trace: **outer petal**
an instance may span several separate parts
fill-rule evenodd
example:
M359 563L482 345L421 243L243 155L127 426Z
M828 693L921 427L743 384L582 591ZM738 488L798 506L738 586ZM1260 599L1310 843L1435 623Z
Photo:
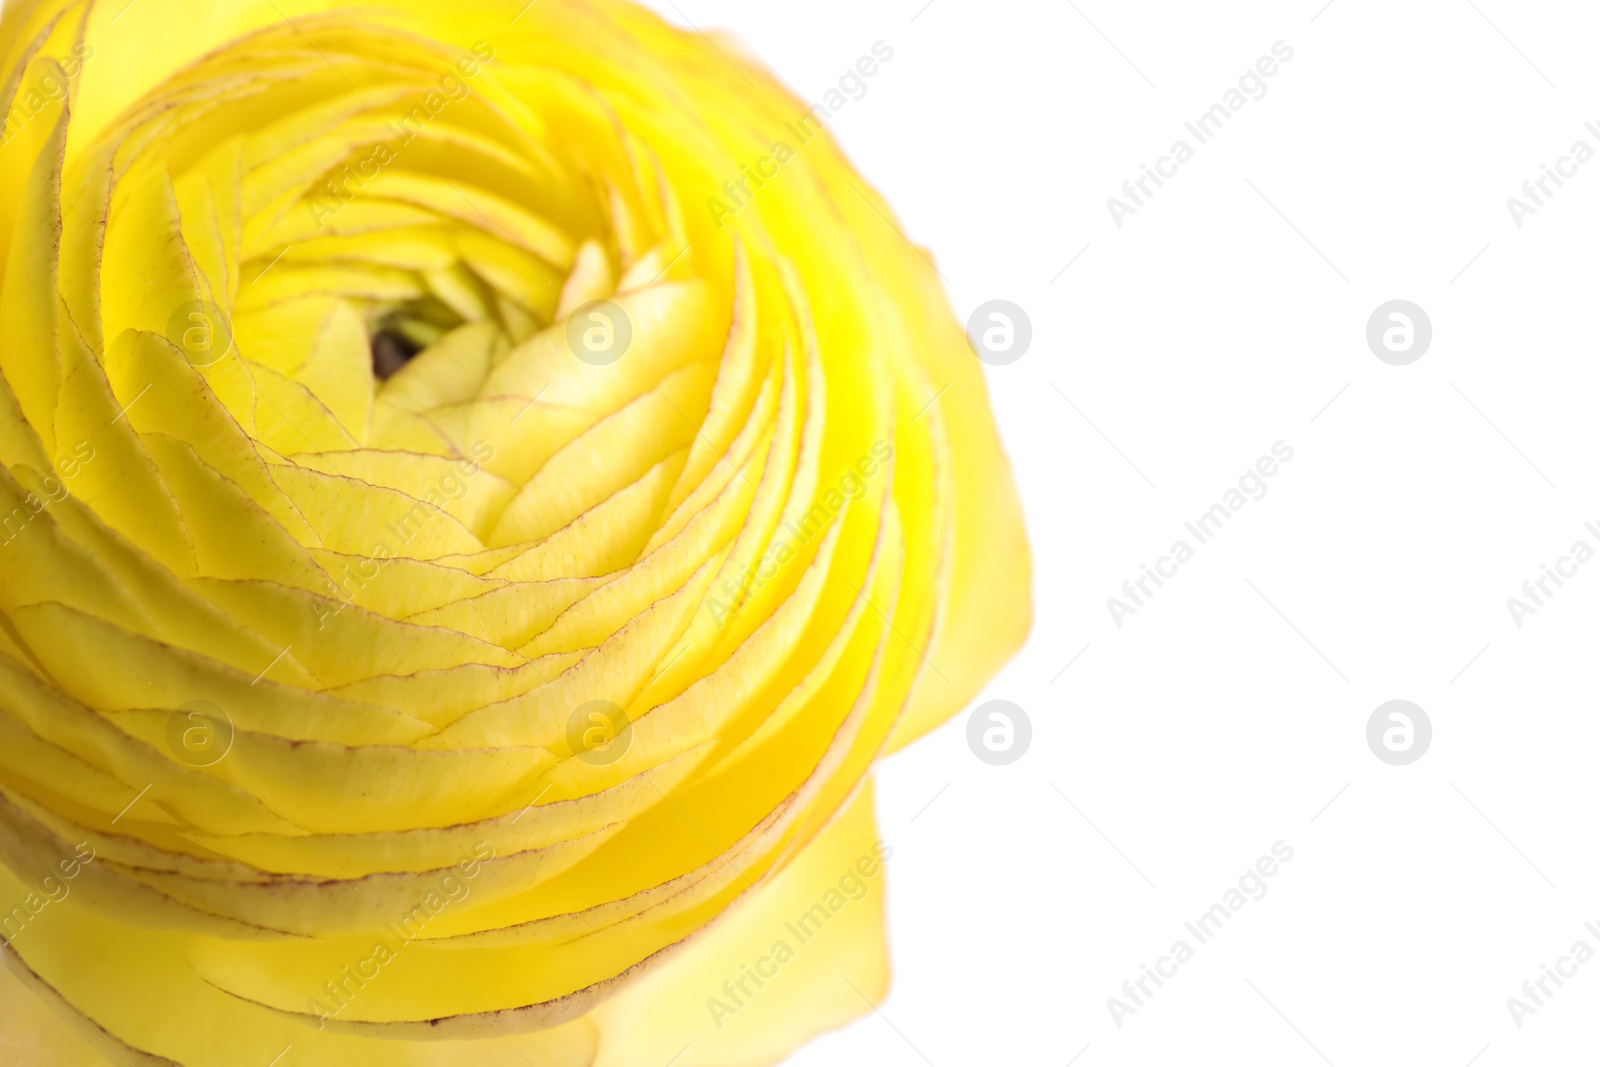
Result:
M602 1035L596 1067L632 1067L682 1050L677 1063L686 1067L758 1067L779 1062L816 1035L846 1024L886 996L890 976L884 920L887 848L878 836L869 782L843 812L773 881L750 895L678 957L601 1007L594 1015Z

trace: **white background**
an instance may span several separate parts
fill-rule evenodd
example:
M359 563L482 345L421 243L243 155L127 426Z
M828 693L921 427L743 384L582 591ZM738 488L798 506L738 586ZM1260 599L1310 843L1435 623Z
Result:
M888 762L878 777L881 833L897 850L888 875L896 983L882 1010L798 1054L796 1065L1444 1065L1593 1063L1600 960L1589 963L1518 1029L1505 1002L1581 938L1600 951L1600 865L1595 858L1595 648L1600 560L1588 565L1518 629L1505 602L1599 523L1594 319L1600 159L1588 164L1519 229L1505 201L1572 146L1600 116L1599 15L1590 5L1479 0L1120 4L979 0L657 0L669 20L736 32L800 95L815 101L880 38L896 52L833 129L912 239L935 254L958 316L997 296L1028 310L1035 339L1019 363L988 368L994 408L1022 489L1035 561L1036 624L1028 645L985 694L1026 708L1035 738L1019 763L991 768L967 750L964 716ZM1295 458L1121 630L1104 602L1157 557L1279 439ZM1105 1002L1160 955L1279 839L1295 857L1120 1030ZM1434 723L1432 748L1410 767L1380 763L1364 740L1368 715L1393 697L1418 702ZM1380 363L1364 341L1368 315L1395 297L1417 302L1433 321L1433 346L1409 367ZM1183 130L1281 39L1295 54L1215 139L1201 147ZM1105 201L1182 136L1197 155L1119 230Z

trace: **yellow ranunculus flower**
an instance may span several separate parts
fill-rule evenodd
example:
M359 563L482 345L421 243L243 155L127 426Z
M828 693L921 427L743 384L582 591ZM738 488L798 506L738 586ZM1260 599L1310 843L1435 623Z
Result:
M923 254L907 245L808 109L734 45L675 30L621 0L111 0L9 0L0 23L0 187L0 959L0 1058L33 1066L105 1061L211 1067L538 1064L542 1066L764 1065L884 995L883 859L870 808L873 763L959 710L1021 641L1029 622L1029 554L977 364Z

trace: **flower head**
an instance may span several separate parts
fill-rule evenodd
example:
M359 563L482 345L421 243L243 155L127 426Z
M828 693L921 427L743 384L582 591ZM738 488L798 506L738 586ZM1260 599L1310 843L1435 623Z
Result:
M977 366L924 255L903 242L810 109L730 44L675 30L620 0L319 2L21 0L0 19L0 68L10 100L0 156L0 909L1 955L16 976L78 1025L72 1038L8 987L6 1030L41 1063L81 1063L84 1042L115 1062L227 1064L474 1064L501 1040L539 1064L633 1064L678 1050L684 997L696 1011L693 1063L767 1063L882 993L881 860L869 804L874 761L958 711L1020 642L1028 623L1028 550ZM845 968L860 992L823 980Z

